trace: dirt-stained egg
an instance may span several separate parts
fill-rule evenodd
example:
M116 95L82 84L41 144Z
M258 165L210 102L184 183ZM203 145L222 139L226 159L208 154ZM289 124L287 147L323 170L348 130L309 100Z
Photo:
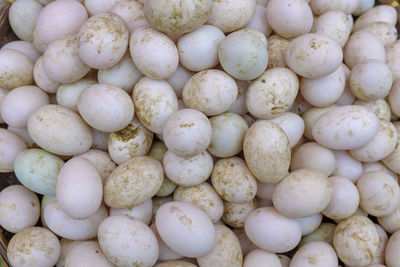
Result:
M251 200L251 201L243 203L237 203L224 201L224 212L222 216L221 220L228 225L234 228L243 228L244 226L245 221L247 217L251 212L257 208L257 206L255 198Z
M148 23L144 16L144 11L143 13L144 5L144 4L139 1L133 0L119 0L117 4L112 7L111 12L112 12L118 15L124 20L127 25L130 34L135 30L140 27L148 25Z
M0 70L0 87L9 90L22 86L29 85L33 84L33 63L31 59L27 56L19 51L13 50L0 50L0 64L2 67Z
M296 267L300 267L308 265L310 263L315 263L315 266L334 267L338 267L338 258L335 251L333 247L325 242L317 241L311 242L306 244L297 250L293 256L290 262L290 266Z

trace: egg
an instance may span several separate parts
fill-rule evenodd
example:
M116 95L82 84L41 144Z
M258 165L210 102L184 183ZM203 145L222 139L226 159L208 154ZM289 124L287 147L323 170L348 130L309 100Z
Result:
M388 103L385 99L379 99L375 100L369 101L356 100L353 105L357 105L362 106L366 108L375 113L376 116L380 119L387 120L388 122L391 118L391 108ZM395 90L391 89L391 93ZM390 95L388 99L390 103Z
M256 246L264 250L275 253L280 253L287 252L296 247L300 241L301 237L301 229L299 224L296 220L285 217L272 207L262 207L264 208L259 208L253 211L247 216L244 227L247 236Z
M210 25L204 25L189 33L183 35L178 41L177 46L179 53L179 59L181 64L188 69L192 71L200 71L213 68L219 63L218 54L218 49L221 42L225 37L224 33L218 28L214 26Z
M231 157L237 154L242 150L244 137L248 128L246 121L239 115L234 113L225 113L209 118L212 128L212 135L210 144L206 150L213 155L222 158Z
M135 30L140 27L148 25L148 23L145 17L144 16L144 11L143 13L144 5L140 1L132 0L121 0L112 7L111 12L112 12L118 15L124 20L127 25L130 34Z
M105 181L111 173L116 167L116 165L111 159L108 153L98 149L90 149L90 150L82 154L76 156L73 158L80 158L85 159L91 163L96 169L101 178L103 183L105 183Z
M191 204L173 201L162 205L157 212L156 217L156 223L157 229L161 237L168 246L175 251L180 254L187 257L199 257L204 256L211 252L216 243L216 236L215 229L209 217L202 210Z
M339 150L354 149L361 147L371 141L377 133L379 129L379 121L375 114L363 107L354 105L348 105L346 106L342 106L331 110L323 114L315 123L312 129L313 136L318 143L326 147Z
M85 89L80 95L78 99L77 106L80 114L87 123L94 128L100 131L107 132L112 132L119 131L129 125L133 118L134 114L134 105L128 94L120 88L109 84L95 84Z
M303 135L305 127L304 122L300 116L294 113L290 112L284 112L278 116L271 119L270 120L270 121L279 125L288 137L290 147L292 148L299 142Z
M0 71L0 87L9 90L22 86L29 85L33 84L33 65L32 61L29 57L22 53L18 51L14 50L0 50L0 64L2 67Z
M198 265L195 265L189 262L185 261L177 260L172 260L174 261L169 261L161 262L153 266L156 267L195 267Z
M77 103L80 95L86 88L91 86L97 84L96 80L84 78L75 82L62 84L58 87L56 94L56 99L58 104L74 111L78 111Z
M238 239L240 243L242 249L242 253L244 257L245 256L251 251L258 248L247 238L247 237L245 232L243 228L234 228L236 229L232 229L232 230Z
M182 93L184 86L189 79L194 73L188 70L179 64L178 67L176 71L167 80L174 90L176 95L178 99L182 99Z
M377 218L379 225L387 232L391 234L392 234L398 230L399 228L400 230L400 206L399 206L389 215L385 216L381 216Z
M271 253L260 249L254 249L249 252L244 259L243 266L244 267L258 266L262 264L268 264L268 266L273 267L282 267L281 263L278 257L275 253Z
M43 62L43 56L42 56L37 59L37 60L34 65L33 70L33 78L37 86L43 90L48 93L56 93L60 84L57 82L51 80L48 76L44 69Z
M60 255L60 244L57 238L53 233L46 229L41 227L30 227L18 233L12 237L8 245L7 254L8 259L13 266L19 266L23 267L34 266L50 267L55 265Z
M370 163L363 163L363 172L366 173L372 171L380 171L384 172L388 174L396 181L398 181L398 175L393 172L380 162L372 162Z
M65 267L65 259L66 257L73 248L80 243L85 241L75 241L63 238L61 238L60 241L61 248L61 252L60 257L57 263L56 267Z
M243 228L244 226L245 221L247 217L251 212L257 208L256 202L254 198L251 201L243 203L237 203L224 201L224 212L221 218L222 221L228 225L234 228Z
M94 15L106 12L109 12L120 0L103 1L101 0L84 0L84 4L89 13L89 14Z
M238 93L238 89L234 79L222 71L214 69L199 72L191 77L186 83L182 92L182 96L185 106L202 112L208 116L217 115L227 111L236 99Z
M239 0L233 0L223 1L213 0L212 10L207 22L209 24L217 27L226 33L232 32L237 30L243 27L249 23L255 11L256 7L256 0L243 1Z
M282 67L286 67L286 63L284 59L284 52L290 41L278 35L275 34L268 37L268 45L267 49L268 53L268 64L267 69Z
M370 32L374 34L379 37L385 46L389 45L396 42L398 36L398 32L396 27L393 25L387 22L381 21L377 21L368 24L361 28L361 30Z
M117 167L108 177L104 186L104 201L109 207L118 208L130 208L147 200L155 195L159 189L162 183L164 175L163 168L159 161L149 156L135 156Z
M291 38L296 37L309 32L313 24L313 15L310 7L305 1L297 0L270 0L266 7L266 15L268 23L275 32L281 36L287 38Z
M303 236L310 234L315 230L318 228L321 223L323 218L322 214L318 213L318 214L312 216L301 218L296 218L296 220L299 224L301 228L302 233L302 237Z
M45 195L55 195L56 183L59 172L64 165L64 161L58 157L42 149L33 148L24 151L18 155L14 161L14 171L16 176L21 183L29 189L37 193Z
M375 1L367 0L362 0L359 5L357 9L352 12L352 15L356 16L360 16L361 15L370 9L374 7L375 3Z
M18 37L20 39L26 41L32 41L32 33L36 23L38 17L43 7L38 1L32 0L22 0L17 3L13 3L10 8L8 16L10 25L13 31Z
M292 172L278 184L274 191L272 200L275 208L285 216L293 218L302 218L312 216L318 214L327 207L332 198L333 191L332 184L328 177L316 170L312 169L304 168Z
M65 267L91 266L108 267L113 267L114 265L107 258L101 250L99 244L95 241L84 241L74 246L68 254L65 259Z
M70 217L77 219L84 219L93 215L99 208L102 202L103 190L103 186L101 178L95 167L88 161L82 158L73 158L66 162L59 172L56 187L56 194L58 203L62 210Z
M332 2L328 0L310 0L309 3L312 10L315 15L320 15L326 12L333 10L340 10L347 14L351 14L353 11L357 9L360 1L354 0L341 0Z
M124 90L128 93L131 93L134 87L143 75L142 75L134 64L129 54L130 53L126 53L122 59L115 65L109 68L105 69L100 69L97 76L99 83L104 84L109 84L114 85Z
M396 41L395 43L389 45L385 48L386 52L386 63L389 67L392 72L393 80L393 81L397 81L400 77L400 68L398 58L400 46L399 47L400 42Z
M285 60L288 67L302 77L313 79L323 77L335 71L339 67L342 62L343 56L342 50L339 44L328 37L320 34L311 33L309 34L305 34L291 40L285 51Z
M1 104L1 115L4 121L10 126L18 128L26 128L28 119L31 114L38 108L45 105L49 105L49 98L47 94L38 87L34 86L23 86L14 89L7 94L3 100Z
M134 118L130 124L126 127L118 132L114 132L109 135L108 142L108 151L112 160L118 164L122 164L134 156L142 156L147 155L149 151L152 144L153 137L153 133L146 128L144 126L138 119Z
M240 244L238 239L234 233L227 227L223 225L214 225L215 229L216 240L216 244L213 249L209 254L197 258L197 261L200 267L205 266L215 265L223 267L234 266L238 267L242 267L243 256Z
M192 157L204 152L211 142L212 130L211 125L207 117L199 111L194 109L183 109L176 112L165 122L163 130L163 138L166 146L176 155L182 157Z
M144 7L144 15L151 26L159 31L171 34L180 34L192 31L204 24L210 15L213 4L212 5L212 0L194 0L190 1L186 0L146 0Z
M359 206L360 200L360 196L356 186L348 179L338 176L331 176L330 179L333 189L333 193L331 201L328 205L322 212L326 217L336 220L344 219L354 214Z
M131 216L147 225L150 223L152 215L152 199L148 199L148 200L140 204L135 205L128 209L124 209L110 208L110 216L125 215Z
M100 224L98 232L98 240L101 248L105 255L113 264L121 266L132 266L136 265L151 266L156 263L159 253L159 249L157 239L150 227L132 217L129 217L124 215L110 216Z
M25 143L19 136L12 132L5 129L0 129L0 173L12 172L14 170L14 166L13 166L15 158L22 152L28 148Z
M380 242L378 251L374 258L373 263L376 264L384 264L385 262L385 252L388 240L388 236L384 229L378 224L375 224L376 227L378 231L379 237Z
M29 134L38 146L52 153L60 155L73 155L86 152L92 146L92 137L90 129L77 113L59 105L47 105L39 108L29 117L27 126Z
M48 44L54 41L59 37L73 33L77 33L81 27L88 18L87 12L85 8L82 4L77 1L54 1L44 7L41 11L36 21L36 25L35 30L38 39L44 44Z
M44 227L48 229L50 229L49 228L46 222L44 217L44 213L45 209L50 202L55 199L55 195L43 195L40 206L40 220L43 226Z
M305 111L302 117L305 125L304 136L310 140L314 140L314 138L312 134L312 129L316 121L325 113L338 107L338 106L334 104L326 107L313 107L309 108L306 112Z
M265 183L277 183L287 175L290 163L291 153L288 139L285 133L277 124L267 121L259 120L252 125L246 133L243 144L243 150L246 163L252 173L258 181ZM268 132L268 137L264 134Z
M37 51L32 43L27 41L20 41L16 40L18 41L13 41L6 44L2 46L0 50L2 50L9 49L18 51L24 54L29 57L32 61L34 64L39 57L40 57L40 53Z
M225 71L235 78L242 80L251 80L260 76L265 70L268 64L268 55L267 48L257 36L249 32L243 31L240 31L229 34L224 40L222 40L219 46L219 58L221 65Z
M123 57L128 47L129 35L127 26L121 17L113 13L102 13L100 14L94 15L87 20L82 26L79 31L79 46L78 53L83 62L89 66L96 69L104 69L109 68L118 63ZM109 40L105 43L103 40Z
M84 219L74 219L65 214L60 207L56 199L54 199L48 203L44 211L44 218L50 230L59 236L65 238L73 240L86 240L94 238L97 236L97 231L100 224L108 215L106 207L102 204L96 213L89 217Z
M130 38L129 43L130 54L135 65L141 73L153 79L165 79L173 75L177 69L179 61L179 55L175 44L168 36L147 26L144 26L134 31Z
M335 251L332 246L324 242L318 241L312 242L306 244L296 251L292 258L290 262L290 266L297 267L305 266L311 262L315 262L316 266L337 267L338 265L338 258Z
M333 241L333 237L334 231L336 227L336 224L327 222L323 222L315 231L308 235L303 237L299 245L299 247L303 246L305 244L316 241L322 241L327 243L331 245L332 247Z
M386 264L389 266L394 266L398 265L398 254L400 243L400 231L397 231L391 236L386 246L385 257Z
M269 24L265 15L266 9L266 7L257 3L254 13L251 19L245 27L245 28L258 30L262 33L267 37L267 36L271 35L272 31L272 30Z
M34 146L35 144L31 137L30 136L27 129L16 128L11 126L8 126L7 130L14 133L22 139L26 144L28 148L30 148Z
M286 68L274 68L267 71L250 84L246 93L246 105L250 113L254 116L261 119L270 119L287 111L294 101L299 89L299 82L295 73Z
M146 77L143 77L135 86L132 96L136 110L136 114L140 121L149 129L153 132L161 134L166 120L174 113L178 110L178 100L172 87L165 81L154 80Z
M78 34L69 34L58 38L54 41L50 43L43 56L43 68L50 80L60 83L69 83L77 81L84 77L90 70L90 67L85 64L81 59L78 54Z
M195 186L180 186L175 190L173 198L174 201L179 201L189 203L194 205L198 207L206 213L214 223L218 221L221 217L223 213L224 209L223 201L214 189L210 184L206 182Z
M345 177L346 178L350 180L354 183L356 183L359 177L363 172L363 166L361 162L352 157L350 153L346 151L342 151L338 150L337 151L333 151L335 155L335 159L336 163L334 171L333 170L332 175Z
M360 30L362 28L371 23L380 21L389 23L392 25L396 25L397 21L397 13L394 7L393 7L389 5L380 5L370 9L359 17L356 21L354 25L354 31Z
M0 225L9 232L16 233L21 231L36 224L39 218L40 214L40 205L38 197L32 192L26 188L21 185L12 185L4 188L0 193Z
M160 236L157 230L156 225L154 222L150 227L156 236L158 242L159 250L159 256L158 261L163 261L163 262L172 260L172 262L171 264L175 263L174 259L175 260L183 258L183 256L174 251L165 244L165 243ZM180 263L180 261L176 262L178 263Z
M369 32L365 31L359 31L352 34L348 40L343 50L345 64L351 69L358 63L363 60L374 59L384 62L386 61L386 54L383 42L375 35Z
M344 220L340 221L335 230L333 238L333 245L340 260L346 264L350 265L368 265L372 262L379 248L379 235L375 226L371 220L364 216L358 215L354 215Z

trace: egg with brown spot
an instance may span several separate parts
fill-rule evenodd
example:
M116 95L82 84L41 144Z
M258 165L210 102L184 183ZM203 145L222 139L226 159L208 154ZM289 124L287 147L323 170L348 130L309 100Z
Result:
M356 100L353 105L357 105L362 106L375 113L376 116L380 119L390 121L391 117L391 106L393 110L395 108L393 104L392 103L390 107L388 103L385 99L378 99L376 100L368 101ZM391 90L391 94L394 90L394 85ZM388 98L388 99L390 103L390 94Z
M315 19L311 32L320 34L325 35L331 38L339 43L342 48L348 39L350 35L352 28L352 19L348 17L349 16L342 11L338 10L333 10L325 13Z
M269 60L268 61L268 65L267 69L269 69L281 67L286 67L286 63L284 57L284 52L290 41L278 35L275 35L275 34L268 37L268 48L267 48Z
M338 258L335 251L332 246L324 242L318 241L314 241L316 242L311 242L306 244L296 251L291 260L290 266L296 267L300 267L310 265L311 266L338 267Z
M24 54L18 51L14 50L0 50L0 64L2 67L0 71L0 87L3 87L5 89L10 90L20 86L31 85L33 82L33 63L31 59Z
M333 10L340 10L347 14L351 14L354 10L356 10L358 6L360 1L356 0L340 0L336 1L324 0L310 0L309 3L312 10L315 15L321 15L326 12Z
M132 0L120 0L110 11L118 15L124 20L127 25L130 34L135 30L140 27L148 25L148 23L145 17L144 16L144 4L139 2L140 1Z
M251 200L251 201L243 203L237 203L224 201L224 211L221 220L228 225L234 228L243 228L245 220L250 213L257 208L256 202L255 198Z
M397 21L397 14L395 8L389 5L378 5L374 7L373 7L368 10L357 19L354 25L354 29L352 30L356 31L361 29L367 25L371 23L377 22L379 21L388 23L392 25L396 25Z

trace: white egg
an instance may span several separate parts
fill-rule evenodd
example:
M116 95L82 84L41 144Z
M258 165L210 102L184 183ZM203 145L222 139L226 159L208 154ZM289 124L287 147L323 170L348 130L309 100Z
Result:
M245 27L246 28L253 29L257 30L261 32L266 36L267 36L271 35L272 31L272 30L269 24L265 15L266 9L266 7L257 3L254 14L253 15L251 19Z
M14 50L0 50L0 64L2 67L0 70L0 87L9 90L22 86L29 85L33 84L33 65L32 61L29 57L22 53L18 51Z
M133 217L147 225L150 223L152 216L152 199L148 199L148 200L142 203L135 205L128 209L124 209L110 208L110 216L123 215L127 215Z
M302 267L311 263L315 263L315 266L334 267L338 267L338 258L334 249L332 246L324 242L318 241L312 242L306 244L296 251L292 258L290 262L290 266L295 267Z
M12 132L1 128L0 131L0 173L8 172L12 172L14 169L14 161L17 156L22 152L28 148L25 143L19 136Z
M7 130L16 134L17 135L25 142L28 147L29 148L33 147L35 144L31 137L30 136L28 131L25 127L25 129L17 128L10 126L8 126Z
M38 59L35 63L33 69L33 77L35 82L37 86L48 93L56 93L60 84L57 82L51 80L48 76L44 69L43 62L43 56L42 56L38 58Z
M26 41L32 41L32 33L34 29L36 22L43 7L38 1L32 0L21 0L17 3L13 3L10 8L8 16L10 25L13 31L18 37L20 39Z
M158 260L161 261L168 261L180 259L184 257L183 256L174 251L169 247L168 247L160 236L157 230L156 225L154 222L150 227L156 236L158 241L159 251L159 256ZM170 264L175 264L175 261L171 261L173 262ZM175 267L175 265L171 266L169 267Z
M83 2L90 15L94 15L102 13L111 11L111 9L121 0L84 0Z
M118 15L124 20L127 25L130 34L135 30L140 27L148 25L148 23L144 16L144 11L143 13L144 6L140 1L132 0L119 0L117 4L116 3L110 11Z
M37 51L32 43L27 41L13 41L6 44L1 47L1 50L10 49L18 51L24 54L29 57L32 61L34 64L39 57L40 57L40 53Z
M105 182L105 181L111 173L116 167L116 164L112 161L110 156L108 153L98 149L90 149L90 150L84 153L74 157L75 158L82 158L88 160L96 169L101 178L103 183Z
M268 252L260 249L255 249L251 251L250 251L246 256L243 263L243 267L246 267L259 266L263 264L268 264L269 267L282 267L282 266L278 257L275 253Z
M310 234L319 227L321 223L323 218L322 214L318 213L318 214L312 216L301 218L296 218L296 220L299 224L301 228L302 233L302 237L303 236Z
M75 241L63 238L61 238L60 241L61 248L61 252L60 257L56 265L56 267L65 267L65 259L66 257L73 248L80 243L85 241Z
M85 241L75 245L68 254L65 259L65 267L85 267L89 266L108 267L113 267L114 265L107 258L101 250L99 244L95 241Z
M270 120L270 121L279 125L288 137L290 147L292 148L299 142L303 135L305 127L303 119L298 115L294 113L290 112L285 112L280 115L271 119Z
M184 86L189 78L195 73L193 73L185 68L183 66L179 65L176 71L167 79L168 83L172 86L178 99L182 99L182 93Z
M97 84L97 82L96 81L91 79L84 78L72 83L62 84L58 87L56 94L57 103L60 105L68 108L75 111L78 111L77 103L80 95L87 87Z
M389 5L378 5L370 9L359 17L356 21L354 25L354 31L356 31L371 23L379 21L384 22L390 23L392 25L396 25L397 21L397 13L394 7L393 7Z

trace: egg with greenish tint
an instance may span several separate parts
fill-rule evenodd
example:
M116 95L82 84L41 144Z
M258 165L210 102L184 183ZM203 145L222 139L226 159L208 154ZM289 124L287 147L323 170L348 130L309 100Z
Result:
M72 83L65 83L60 85L57 90L56 95L57 103L60 105L68 108L75 111L78 111L77 103L80 95L86 88L97 83L96 81L91 79L84 78Z
M55 192L57 177L64 163L64 161L57 156L41 149L34 148L26 150L18 155L14 162L14 171L17 178L24 186L37 193L45 195L55 195L56 191Z
M13 31L18 37L20 39L26 41L32 41L32 33L34 29L36 22L43 7L38 1L32 0L23 0L12 4L8 16L10 25Z
M50 229L49 228L44 218L44 212L47 205L49 203L53 200L54 200L56 196L54 195L43 195L40 206L41 209L40 214L40 220L43 226L44 227L48 229Z

